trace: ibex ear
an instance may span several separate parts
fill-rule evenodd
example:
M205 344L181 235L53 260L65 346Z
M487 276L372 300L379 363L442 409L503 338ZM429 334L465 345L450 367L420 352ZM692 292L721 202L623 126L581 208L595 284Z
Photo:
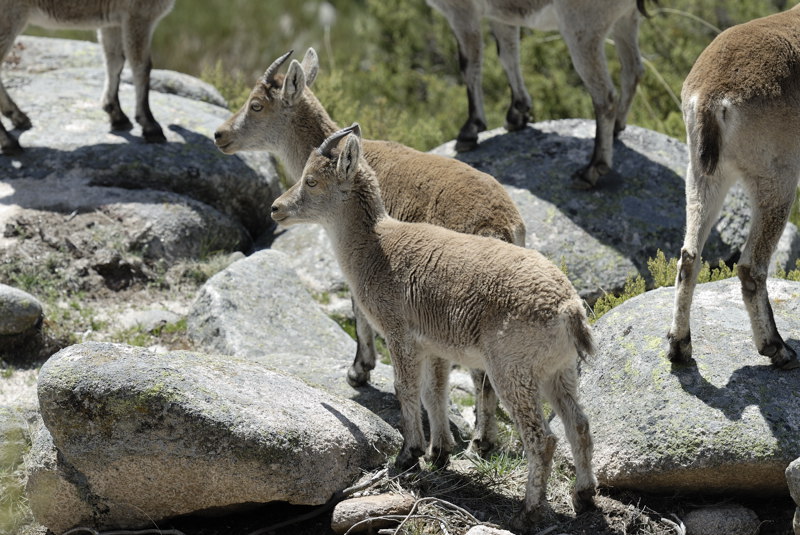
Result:
M288 104L294 104L302 93L306 85L306 78L302 67L297 60L292 60L286 74L281 92L281 100Z
M309 48L305 54L301 64L306 77L306 84L309 88L316 79L319 69L319 61L317 53L313 48Z
M346 139L344 148L340 154L337 163L337 172L341 179L350 181L354 178L357 171L360 156L361 148L360 138L356 135L348 135Z

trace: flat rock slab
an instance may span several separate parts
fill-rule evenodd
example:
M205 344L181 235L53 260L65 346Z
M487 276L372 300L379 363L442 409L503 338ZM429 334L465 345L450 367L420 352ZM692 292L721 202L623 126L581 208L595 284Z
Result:
M87 195L86 188L111 187L172 191L207 204L233 218L255 236L272 226L268 218L271 203L281 191L271 155L256 152L233 156L225 156L213 145L213 132L230 114L210 92L208 84L186 77L169 77L168 92L150 91L150 102L153 113L164 129L168 142L161 144L146 144L140 136L138 126L131 132L111 132L106 114L99 103L103 88L104 70L98 44L57 39L20 37L23 48L16 50L16 62L4 67L4 79L11 95L33 123L33 129L15 133L26 151L19 157L0 157L0 175L13 191L2 194L0 203L35 209L47 203L43 200L26 195L24 191L31 181L44 181L53 197L77 190L76 200ZM134 106L133 85L122 83L120 90L121 107L132 117ZM66 212L81 208L64 196L62 206Z
M244 359L185 352L158 354L139 348L113 344L89 343L68 347L52 357L41 369L38 391L42 419L46 428L36 437L29 461L27 492L36 520L58 534L74 526L89 526L99 530L151 526L153 521L202 510L240 504L284 501L295 504L321 504L357 479L363 471L383 464L400 445L399 433L357 404L330 395L299 380Z
M759 356L751 338L750 323L742 301L739 279L735 278L696 286L691 321L695 363L674 367L668 360L666 334L671 322L674 288L663 288L645 293L615 308L599 319L593 328L598 345L597 355L581 368L580 392L595 440L594 466L601 485L652 492L712 493L787 494L785 468L800 455L800 370L784 371L771 368L768 358ZM800 352L800 283L769 278L768 287L778 329L791 347Z
M660 249L669 257L679 255L685 229L685 175L689 156L685 144L659 133L630 125L614 143L614 170L600 180L595 190L579 191L568 188L572 174L586 164L591 153L595 135L595 122L581 118L534 123L519 132L508 133L501 128L480 134L480 147L470 152L456 154L453 140L431 151L456 158L494 176L505 186L520 209L527 227L527 245L540 251L559 265L564 264L573 283L582 297L592 302L604 292L620 292L628 275L639 273L648 277L647 262ZM720 219L714 228L702 255L716 267L720 259L729 260L735 257L745 241L750 212L746 197L740 188L734 187L725 202Z

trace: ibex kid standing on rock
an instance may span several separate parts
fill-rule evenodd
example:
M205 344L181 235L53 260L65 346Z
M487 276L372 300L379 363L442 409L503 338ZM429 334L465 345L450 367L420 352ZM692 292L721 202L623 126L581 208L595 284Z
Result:
M310 155L300 180L272 205L272 218L280 224L319 223L324 227L355 300L373 325L385 336L394 366L395 390L401 406L401 426L404 442L395 464L402 469L413 467L426 449L420 411L420 399L427 410L431 430L426 459L443 467L455 444L447 421L449 359L472 368L485 369L501 400L509 410L524 444L529 470L521 525L537 518L546 504L545 493L556 443L542 412L539 398L547 399L563 422L577 470L573 503L577 512L592 506L597 483L591 467L592 441L588 421L577 401L577 361L579 354L594 354L594 345L582 301L564 273L538 252L494 239L460 233L429 224L401 222L387 215L374 172L362 157L357 124L330 136ZM346 140L340 151L336 146L344 136Z
M112 130L130 130L133 125L121 109L118 96L120 77L126 57L131 66L136 96L135 120L142 126L142 134L147 142L165 142L165 135L151 113L148 97L151 65L150 48L152 33L159 20L172 9L175 0L0 0L0 62L9 53L16 37L29 24L51 28L99 28L98 36L104 50L106 79L102 103L103 109L109 114ZM31 127L31 122L10 97L0 80L0 111L10 119L15 128L24 130ZM23 151L17 140L11 136L0 121L0 148L4 154L17 154Z
M748 239L738 263L743 298L750 318L754 341L760 354L769 357L775 366L786 369L800 367L795 351L784 342L776 328L766 286L769 261L786 224L800 178L800 5L790 10L732 27L720 34L700 55L684 83L682 91L683 113L687 131L689 162L686 181L686 210L687 228L679 262L673 320L669 335L669 359L683 363L691 359L690 308L704 244L730 186L740 179L751 200L752 216Z
M572 186L580 189L593 188L600 176L612 169L613 138L625 128L627 115L638 83L644 71L638 45L639 15L645 13L644 0L427 0L428 4L445 15L457 39L461 71L467 87L469 117L458 134L456 149L462 151L473 150L478 144L478 133L486 129L481 74L483 47L481 18L489 19L492 32L497 42L498 55L511 87L512 99L506 118L506 128L510 131L523 129L530 120L531 98L525 87L520 68L519 45L519 26L541 30L558 30L567 44L573 65L591 96L596 118L596 135L593 155L588 165L574 174ZM605 42L609 33L613 37L621 67L621 92L618 99L606 62Z
M420 152L399 144L385 141L363 140L365 158L377 175L386 208L391 216L404 221L425 222L442 226L461 232L491 237L524 246L525 228L521 215L505 189L492 177L454 159ZM276 155L294 181L301 175L309 153L338 128L309 88L318 74L318 60L316 52L309 48L302 63L292 60L285 76L276 72L291 54L285 54L275 61L256 84L248 100L240 110L219 127L215 134L216 145L228 155L243 150L267 150ZM476 389L477 423L471 449L484 453L492 449L496 439L495 412L497 401L491 387L481 371L473 371L472 376ZM348 380L353 387L366 384L375 365L374 333L354 303L358 341L358 347L354 362L348 373Z

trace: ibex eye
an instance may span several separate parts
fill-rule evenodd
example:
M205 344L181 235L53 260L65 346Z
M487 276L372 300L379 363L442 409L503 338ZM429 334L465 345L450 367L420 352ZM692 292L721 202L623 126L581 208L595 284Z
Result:
M250 105L251 110L252 110L256 112L260 112L263 108L264 107L261 103L257 101L253 101Z
M317 184L317 180L312 177L307 177L305 181L308 187L315 187Z

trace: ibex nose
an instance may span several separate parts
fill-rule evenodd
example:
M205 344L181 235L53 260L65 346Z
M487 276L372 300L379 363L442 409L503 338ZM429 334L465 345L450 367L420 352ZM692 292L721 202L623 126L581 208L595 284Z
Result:
M214 132L214 138L215 140L219 140L222 136L222 132L218 130Z
M271 207L271 217L274 221L279 223L287 217L286 213L281 213L281 209L278 203L276 201Z

